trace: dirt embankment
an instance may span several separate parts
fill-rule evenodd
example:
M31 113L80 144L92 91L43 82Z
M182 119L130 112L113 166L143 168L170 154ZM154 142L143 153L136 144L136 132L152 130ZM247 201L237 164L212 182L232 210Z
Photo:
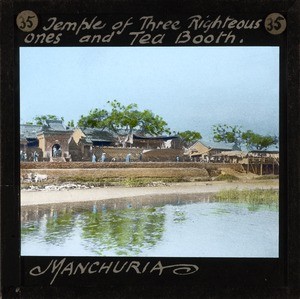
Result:
M145 167L147 165L155 165L151 163L140 163L143 167L133 167L111 168L107 167L99 168L45 168L27 169L21 168L21 174L22 178L21 183L22 188L21 201L22 206L25 205L48 204L66 202L78 202L94 200L106 200L122 198L128 198L146 196L149 200L153 200L161 195L167 195L173 197L179 196L183 194L199 197L199 194L206 194L213 193L219 190L230 188L246 189L259 188L278 188L278 180L257 180L257 175L237 171L228 167L217 167L213 165L209 167L192 167L194 163L187 163L191 167L180 167L185 163L176 163L177 167ZM221 182L216 180L221 176L227 177L226 181ZM235 178L231 181L227 178ZM94 188L96 187L106 187L104 188ZM41 192L31 192L33 191L43 191Z
M129 163L121 162L107 162L103 163L99 162L96 163L88 162L40 162L21 162L21 170L30 169L94 169L128 169L137 168L141 169L148 168L153 168L157 169L166 168L193 168L210 170L222 168L227 169L232 169L239 172L244 172L244 169L241 164L208 163L190 162L133 162Z
M206 169L190 168L141 168L123 168L121 169L37 169L30 169L22 170L22 175L26 176L28 174L33 172L38 174L47 175L49 180L50 179L69 178L70 180L80 178L90 178L92 181L96 178L146 178L144 177L154 178L158 177L163 178L163 177L167 178L200 177L209 177L209 173Z
M243 172L243 167L240 165L210 164L200 163L149 163L94 163L82 162L60 163L47 163L39 162L37 163L21 163L21 183L25 184L44 181L48 183L57 183L69 181L72 182L98 182L105 179L143 179L147 178L152 179L173 179L173 181L204 181L217 176L224 172L234 172L239 174Z

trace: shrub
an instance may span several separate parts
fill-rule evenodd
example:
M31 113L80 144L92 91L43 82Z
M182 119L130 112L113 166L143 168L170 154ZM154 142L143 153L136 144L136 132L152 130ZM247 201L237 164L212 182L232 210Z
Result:
M241 202L259 204L278 204L279 194L278 190L270 189L263 189L243 190L231 189L229 190L224 190L220 191L214 195L214 199L219 201L232 202Z

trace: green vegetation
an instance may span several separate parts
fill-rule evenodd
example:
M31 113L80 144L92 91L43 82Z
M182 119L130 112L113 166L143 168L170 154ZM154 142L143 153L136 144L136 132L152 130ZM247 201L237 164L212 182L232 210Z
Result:
M111 101L106 102L110 105L110 111L103 109L92 109L87 116L82 115L78 122L78 126L87 127L97 128L102 129L109 129L115 132L124 131L129 134L132 134L133 129L139 130L142 134L147 134L158 135L164 133L170 133L170 129L167 127L167 123L160 116L156 115L150 110L139 110L137 104L133 103L126 106L115 100Z
M266 180L279 179L279 175L265 175L261 176L258 177L254 179L258 180Z
M46 120L60 120L64 121L64 118L62 117L59 118L59 117L55 115L51 115L47 114L49 115L41 115L34 117L34 124L38 125L42 125L44 124Z
M270 189L263 189L243 190L232 189L228 190L224 190L220 191L214 195L214 199L218 201L231 202L236 203L240 203L263 204L278 204L279 194L278 190Z
M108 110L99 108L91 109L87 115L82 115L77 123L77 126L82 127L86 127L97 128L101 130L110 130L117 133L121 132L128 134L128 141L134 130L138 130L142 134L150 134L156 136L162 134L171 134L171 131L166 121L160 116L155 114L150 109L140 110L137 104L133 103L125 106L116 100L112 101L107 101L109 108ZM177 133L181 138L183 143L188 146L202 138L201 134L199 132L187 130L187 131ZM53 115L39 115L34 118L31 124L43 125L46 120L64 120L64 118ZM71 120L66 123L70 127L75 127L75 121Z
M235 181L240 179L236 176L228 174L221 174L219 175L214 179L217 181L226 181L230 182Z
M137 187L158 186L170 183L184 182L191 181L186 178L161 178L159 177L155 178L151 177L137 178L130 177L118 178L101 178L86 176L88 177L80 176L73 177L62 177L58 178L56 182L52 182L55 184L70 183L82 184L82 185L98 187L111 186ZM44 184L49 186L49 182ZM35 185L32 182L31 185Z
M93 249L97 255L103 255L105 250L116 250L117 255L130 255L130 253L139 254L143 247L148 248L155 245L159 241L162 239L164 229L165 217L166 217L162 208L156 207L149 207L133 208L129 207L125 209L106 209L102 207L98 207L98 212L97 209L94 213L89 211L85 212L82 218L82 239L87 240L96 245Z
M214 141L219 142L231 143L234 144L233 149L237 150L241 150L241 145L245 145L248 150L265 150L272 145L277 145L279 140L277 136L266 135L262 135L255 133L251 130L243 131L241 127L236 125L233 126L225 124L219 124L213 126L213 135Z
M218 142L233 143L236 150L240 150L242 141L241 138L242 131L240 126L230 126L225 124L223 125L219 124L213 126L213 135L214 141Z
M242 139L247 148L251 150L264 150L271 146L272 145L277 145L278 143L278 137L276 136L265 135L265 136L255 133L251 130L247 130L247 131L242 133Z
M187 130L188 131L180 132L177 134L179 135L186 146L190 146L191 145L202 138L201 134L199 132Z
M130 187L142 187L161 186L172 183L187 182L194 182L211 181L211 177L129 177L109 178L86 176L60 176L62 177L50 178L46 181L38 182L27 182L21 184L21 189L28 189L34 187L41 189L47 186L52 185L59 186L63 184L72 184L83 185L89 187L107 187L111 186Z

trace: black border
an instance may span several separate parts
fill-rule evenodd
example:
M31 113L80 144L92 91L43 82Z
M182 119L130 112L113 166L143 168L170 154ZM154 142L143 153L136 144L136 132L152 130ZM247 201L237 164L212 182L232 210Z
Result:
M299 99L299 1L244 1L240 3L234 0L208 2L203 0L195 1L139 1L135 0L91 1L80 2L74 1L13 1L3 0L1 4L1 105L0 113L1 129L1 278L2 294L4 298L57 298L61 297L72 298L93 298L97 297L112 298L136 297L141 298L189 298L212 297L231 298L243 295L247 297L295 297L300 294L300 249L299 235L300 227L298 218L299 212L299 173L300 165L299 160L300 130L299 115L300 108ZM104 11L109 14L129 12L139 14L143 12L177 14L199 11L203 13L214 11L235 14L267 14L277 12L284 14L288 20L287 39L287 48L283 47L280 56L285 65L281 65L281 130L281 162L281 177L280 210L286 217L280 227L284 236L280 241L280 259L187 259L192 263L196 263L201 267L196 276L187 276L183 279L168 275L163 279L150 276L113 276L103 279L103 277L92 283L85 281L85 286L75 283L49 287L42 281L36 285L24 285L24 275L21 275L21 268L36 262L36 258L20 258L19 192L19 128L18 77L13 66L19 64L13 52L17 47L14 35L14 25L16 12L33 8L39 14L59 13L63 14L82 13L94 13L98 11ZM178 259L163 259L171 263L178 263ZM41 257L39 260L42 264L46 260Z

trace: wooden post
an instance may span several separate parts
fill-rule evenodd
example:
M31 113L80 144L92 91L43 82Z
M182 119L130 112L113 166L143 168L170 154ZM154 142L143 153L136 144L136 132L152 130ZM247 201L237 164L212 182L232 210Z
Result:
M260 174L262 177L263 171L263 161L261 158L260 169Z

